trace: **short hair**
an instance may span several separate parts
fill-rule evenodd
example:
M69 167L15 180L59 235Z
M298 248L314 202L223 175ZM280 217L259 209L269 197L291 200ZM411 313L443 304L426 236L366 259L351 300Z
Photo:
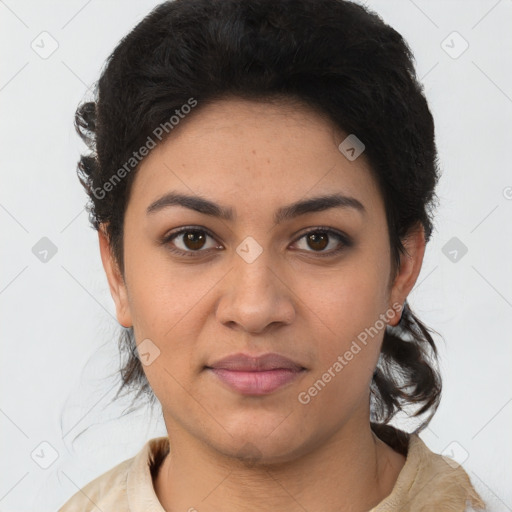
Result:
M78 175L89 196L87 211L94 230L105 224L111 248L123 275L123 221L130 190L138 165L101 198L97 194L158 126L166 122L173 113L193 97L200 106L188 115L193 116L206 104L230 97L266 102L286 98L310 107L330 119L344 132L355 135L365 146L364 154L384 200L393 267L397 273L401 255L405 250L401 240L417 225L422 224L427 243L433 230L433 211L436 204L435 187L439 178L433 119L415 71L412 52L402 36L371 10L355 3L342 0L174 0L159 4L122 39L108 59L96 86L95 100L82 103L75 113L75 127L92 152L80 156ZM437 366L437 350L430 332L437 332L423 324L406 303L398 326L386 326L381 351L370 389L371 418L381 425L387 424L399 410L415 417L428 413L427 417L415 431L425 428L438 407L441 393L441 379ZM143 394L155 399L135 350L134 328L123 328L118 347L127 357L121 367L122 383L120 389L137 389L137 397Z

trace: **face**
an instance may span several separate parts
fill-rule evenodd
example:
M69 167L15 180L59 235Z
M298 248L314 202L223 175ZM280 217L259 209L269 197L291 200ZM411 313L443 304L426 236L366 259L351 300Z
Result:
M407 241L410 257L405 260L393 282L387 225L383 200L363 154L354 160L347 159L337 146L349 135L341 133L329 121L304 107L229 99L210 104L184 120L167 140L152 150L141 164L132 186L124 224L124 280L114 268L106 239L100 232L100 249L121 325L133 327L146 376L162 406L169 437L180 436L207 446L226 456L238 456L248 450L264 461L285 461L304 454L346 427L356 429L369 420L369 387L377 360L386 324L396 325L400 317L399 311L420 270L424 246L422 231ZM221 365L220 360L232 355L260 356L270 353L285 357L297 366L293 367L271 356L265 368L250 360ZM180 203L178 195L198 197L216 204L199 207L193 200ZM289 205L307 201L296 209Z

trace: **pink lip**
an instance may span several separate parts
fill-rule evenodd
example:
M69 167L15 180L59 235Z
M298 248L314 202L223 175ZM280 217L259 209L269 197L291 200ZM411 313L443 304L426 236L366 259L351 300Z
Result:
M246 395L261 395L268 394L274 391L295 379L306 370L301 365L278 354L270 353L257 357L241 354L235 354L222 359L206 367L210 370L224 383L234 390Z

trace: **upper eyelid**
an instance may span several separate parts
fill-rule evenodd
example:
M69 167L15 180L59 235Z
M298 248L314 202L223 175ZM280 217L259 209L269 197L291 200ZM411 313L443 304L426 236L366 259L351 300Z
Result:
M182 235L188 231L197 231L206 233L207 235L216 240L218 239L206 228L199 226L186 226L170 233L166 235L164 235L163 240L169 241L181 235Z

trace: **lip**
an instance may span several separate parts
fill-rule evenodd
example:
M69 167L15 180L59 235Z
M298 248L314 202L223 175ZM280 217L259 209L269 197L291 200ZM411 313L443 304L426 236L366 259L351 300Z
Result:
M298 378L307 370L298 363L277 353L271 353L255 356L240 353L231 355L206 366L206 369L210 371L226 385L233 390L245 395L265 395L273 392Z

